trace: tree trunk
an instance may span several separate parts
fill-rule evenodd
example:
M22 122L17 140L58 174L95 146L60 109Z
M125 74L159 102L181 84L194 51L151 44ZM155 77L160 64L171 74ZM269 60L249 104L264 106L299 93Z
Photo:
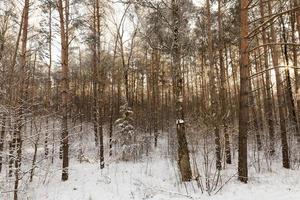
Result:
M20 85L19 96L19 101L18 99L19 108L17 111L16 122L16 126L14 132L13 140L14 146L16 150L15 169L15 173L14 194L14 200L18 200L18 190L21 168L20 170L21 165L22 149L22 136L21 131L23 127L23 120L22 122L25 103L25 89L23 84ZM28 27L29 5L29 0L25 0L24 9L23 22L22 37L21 41L22 41L20 61L21 70L20 73L20 83L25 83L26 79L26 61L27 49Z
M241 37L240 52L240 88L239 111L239 140L238 172L238 179L242 182L247 183L248 179L247 153L247 136L248 132L249 110L248 102L249 90L249 83L250 85L249 76L249 59L248 46L249 48L248 33L249 29L248 24L248 12L249 0L241 0L240 20L241 26L240 33Z
M192 173L190 164L190 160L188 147L185 130L185 126L183 105L183 79L181 71L181 47L180 43L181 17L181 13L179 2L176 0L172 0L171 7L172 11L173 25L173 49L172 53L173 63L172 69L173 75L173 86L176 104L175 103L176 115L176 127L178 143L178 163L181 174L182 181L190 181L192 178Z
M264 65L265 70L267 70L265 74L266 78L265 84L266 86L266 96L265 109L268 127L269 135L269 152L271 156L274 155L275 151L274 142L275 144L275 137L274 139L275 134L273 118L272 101L271 89L272 85L270 75L270 73L268 69L269 67L268 50L266 45L265 44L267 43L266 36L266 32L264 28L262 31L262 40L264 47L264 54L263 59L264 57ZM263 24L265 20L265 13L264 4L262 0L260 0L260 8L261 20L261 24Z
M277 95L279 110L280 131L282 148L282 157L283 167L286 168L290 168L289 154L288 151L289 151L287 139L287 134L285 120L285 110L284 106L285 102L284 97L284 92L280 72L278 68L279 64L279 59L278 50L276 45L272 45L271 47L272 51L272 55L273 67L275 67L275 71L277 91ZM271 25L271 39L270 37L271 42L275 44L277 42L276 35L273 25L273 21L272 19L270 23ZM272 8L271 3L272 2L268 1L268 12L271 17L272 14Z
M297 104L298 118L298 123L300 119L300 78L299 69L295 69L298 67L298 55L296 49L297 49L296 46L293 46L293 52L295 70L296 88L297 99L296 100ZM298 34L298 42L300 42L300 10L298 9L295 14L296 27ZM300 0L295 0L294 3L294 5L295 7L300 5ZM295 43L295 38L294 31L291 33L293 34L292 39L293 41L291 42ZM294 27L294 23L293 22L292 29L296 29Z
M58 0L58 9L60 21L60 26L61 48L61 53L62 75L62 88L61 86L62 94L62 163L63 161L62 168L62 181L68 180L68 175L69 159L68 154L69 154L68 131L68 123L69 101L69 70L68 59L69 53L68 55L69 45L68 27L69 21L69 4L68 0L64 0L64 6L63 4L63 0Z
M223 54L224 43L223 40L223 28L222 21L221 0L218 0L218 25L219 33L218 37L219 41L219 53L220 73L221 86L220 93L221 109L222 123L224 132L225 144L225 159L227 164L231 164L231 156L230 143L228 131L228 124L227 126L228 121L227 117L228 107L227 108L228 103L226 95L227 92L226 87L226 72ZM221 161L220 161L216 164L220 165Z
M285 59L285 63L286 67L285 67L286 87L286 96L289 114L289 117L293 126L295 127L295 134L297 141L297 147L300 147L300 132L299 125L297 120L296 109L295 107L291 81L289 65L288 47L287 45L286 30L283 19L281 16L282 34L283 41L285 44L283 50L284 57ZM297 151L299 151L300 149L297 148ZM297 156L298 157L299 153Z
M207 0L206 3L207 8L208 24L208 52L209 62L208 66L210 67L209 72L209 77L210 93L212 112L211 114L213 119L212 123L215 137L215 144L216 164L216 168L220 171L222 167L221 164L221 151L220 136L220 132L218 118L219 115L218 110L218 101L216 83L216 78L215 74L217 70L214 63L213 46L211 24L212 24L211 20L210 1L211 0Z
M4 113L2 114L1 123L0 138L0 174L2 170L3 160L3 156L4 144L5 130L6 114Z
M50 109L51 88L51 77L52 59L52 7L50 3L49 4L49 42L49 58L48 75L47 86L46 105L46 109ZM47 126L45 133L45 139L44 143L45 155L47 157L49 153L48 140L49 142L49 116L47 116L46 121L46 128Z

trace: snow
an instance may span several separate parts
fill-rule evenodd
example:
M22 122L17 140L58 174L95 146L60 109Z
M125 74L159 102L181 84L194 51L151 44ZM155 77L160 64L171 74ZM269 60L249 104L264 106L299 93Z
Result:
M271 164L271 172L262 155L261 160L260 173L254 163L249 166L249 180L248 184L240 183L235 175L237 171L237 159L235 155L233 165L227 165L225 170L221 170L221 184L209 195L207 191L201 192L197 185L196 181L189 183L180 183L180 179L176 162L174 158L176 151L172 142L173 132L171 131L168 137L172 136L167 146L168 141L167 134L161 134L157 149L152 150L148 155L137 161L125 162L108 157L106 148L105 168L100 171L99 162L94 154L96 150L94 150L92 133L89 138L85 138L83 143L86 158L90 161L79 163L77 156L78 144L75 144L75 138L71 138L69 180L65 182L61 182L61 160L55 157L54 164L51 164L51 159L39 162L38 168L35 169L34 181L31 184L25 176L20 185L19 199L42 200L287 200L300 200L300 170L288 170L281 167L280 157L276 158ZM0 200L8 200L12 199L12 193L7 192L13 187L13 178L8 182L2 182L8 178L3 172L0 176L0 193ZM200 173L202 182L205 186L203 155L201 153L201 144L198 144L198 149L196 149L197 163ZM38 160L41 160L43 153L42 145L38 150L39 153ZM31 149L24 151L24 155L32 155ZM189 140L190 144L194 144L190 141L198 141L197 137ZM214 166L214 159L209 159L210 165ZM249 163L253 162L253 154L249 158ZM24 171L31 166L22 165ZM191 162L194 163L193 156L191 156ZM210 154L214 155L213 149ZM105 144L107 147L107 140Z
M184 120L182 119L178 119L177 121L176 119L176 124L183 124L184 122Z
M44 184L37 182L30 187L27 198L32 199L55 200L148 200L186 200L190 199L195 200L257 200L283 200L287 199L292 200L300 200L300 171L296 170L288 170L281 168L280 163L274 164L272 173L262 169L262 173L257 173L254 167L250 167L249 174L249 184L244 184L239 182L236 177L233 177L236 172L236 164L234 164L222 172L222 189L219 191L214 191L210 197L207 192L202 193L195 182L184 184L180 183L176 163L172 160L170 155L158 148L152 156L146 157L142 160L137 162L120 162L111 160L107 162L105 169L101 171L97 162L87 163L80 163L73 159L70 164L70 179L66 182L60 182L60 172L54 169L50 174L48 181Z
M274 200L282 200L286 199L293 200L300 200L300 175L299 171L285 170L281 170L277 173L268 173L260 174L255 177L251 177L248 184L243 184L234 179L225 186L222 191L215 195L201 194L195 183L187 184L187 192L183 184L178 184L176 177L176 170L174 164L169 160L159 159L155 160L149 159L145 163L141 162L135 163L119 163L106 166L106 170L100 171L97 164L83 163L85 164L75 163L71 163L71 167L70 180L66 182L61 182L59 175L55 175L47 184L41 185L36 188L32 188L31 193L28 198L30 199L59 200L102 200L130 200L134 199L139 200L147 199L156 200L176 200L195 199L222 200L226 199L235 200L251 200L255 199Z

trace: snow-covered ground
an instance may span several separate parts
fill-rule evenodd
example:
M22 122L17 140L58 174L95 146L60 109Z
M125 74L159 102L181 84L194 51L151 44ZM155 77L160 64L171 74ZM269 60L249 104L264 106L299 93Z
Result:
M188 199L229 200L300 200L300 170L287 170L282 168L280 162L273 162L271 172L262 167L260 173L252 166L249 170L249 184L244 184L240 183L235 176L237 168L235 161L233 165L227 165L226 170L222 171L221 176L221 184L209 195L205 190L202 194L195 181L187 184L180 183L176 163L168 153L165 147L165 140L161 140L159 147L147 157L139 161L135 162L107 161L106 168L100 171L98 161L92 161L92 163L80 163L74 158L70 164L70 180L66 182L60 182L60 172L56 172L59 166L52 172L48 169L49 173L45 183L45 177L38 178L28 189L29 193L25 195L28 199L45 200L148 200L184 200ZM204 173L202 165L203 162L200 157L197 161L199 166L200 173ZM201 184L205 184L204 178ZM203 177L205 175L199 174Z
M219 200L300 200L300 170L286 170L281 167L280 158L276 158L272 165L271 170L267 170L265 159L261 155L261 162L260 173L257 169L254 164L249 167L249 184L243 184L238 181L236 175L237 167L236 154L233 165L227 165L225 170L222 169L220 183L209 195L207 191L202 192L198 186L196 181L184 184L180 183L178 171L172 150L167 147L167 138L159 137L159 144L157 148L141 159L135 162L126 162L111 160L106 156L106 162L105 169L100 170L98 162L94 155L96 151L93 145L92 135L84 141L84 145L85 155L89 158L90 162L85 162L79 163L76 157L79 144L75 144L76 138L71 139L69 180L65 182L61 182L61 162L57 157L51 165L51 159L47 160L43 160L43 147L39 148L38 167L35 172L34 180L30 184L28 174L21 179L19 199L34 200L149 200ZM13 187L13 178L8 182L4 179L8 176L3 174L0 177L0 191L5 193L0 193L0 200L8 200L12 199L12 193L8 190ZM203 156L201 156L201 150L197 149L197 163L200 174L202 185L205 185L204 165ZM30 162L31 157L26 157L26 153L31 156L32 152L29 148L24 154L23 172L30 168ZM214 166L214 159L209 161L212 167ZM250 156L249 163L253 162L253 156ZM209 177L212 184L213 174ZM172 149L172 138L170 143ZM191 156L192 163L195 162ZM214 155L212 148L211 154Z
M83 164L71 162L70 175L70 180L66 182L60 182L60 173L51 176L45 184L42 183L43 179L40 179L38 185L34 184L30 187L29 192L24 199L49 200L144 200L148 199L155 200L178 200L193 199L230 200L300 200L300 171L277 169L272 172L257 174L250 174L250 179L248 184L242 184L234 178L223 186L222 190L216 194L209 196L206 192L202 193L195 182L184 185L178 183L177 176L177 171L173 163L169 160L156 158L152 159L146 160L148 161L135 163L123 163L111 164L101 171L96 163L83 163Z

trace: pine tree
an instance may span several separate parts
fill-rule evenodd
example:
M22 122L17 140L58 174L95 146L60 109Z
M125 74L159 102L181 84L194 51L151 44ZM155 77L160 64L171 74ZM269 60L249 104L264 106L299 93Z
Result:
M131 108L129 107L127 102L122 106L120 108L121 118L117 119L115 122L115 132L113 138L113 143L115 143L116 147L116 153L118 157L125 161L129 161L133 159L133 155L136 155L137 151L137 145L138 147L135 128L133 125L133 119L132 117L133 113Z

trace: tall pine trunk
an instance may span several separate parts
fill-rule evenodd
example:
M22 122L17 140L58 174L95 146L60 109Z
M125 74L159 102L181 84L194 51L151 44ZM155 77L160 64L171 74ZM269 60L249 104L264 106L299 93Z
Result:
M248 12L249 0L240 0L240 21L241 25L240 34L241 38L240 51L240 88L239 111L239 128L238 147L239 151L238 160L238 179L242 182L247 183L248 179L247 153L247 136L248 132L249 110L248 102L249 90L249 83L250 85L249 76L249 56L248 49L249 45L248 36L249 29L248 24Z

